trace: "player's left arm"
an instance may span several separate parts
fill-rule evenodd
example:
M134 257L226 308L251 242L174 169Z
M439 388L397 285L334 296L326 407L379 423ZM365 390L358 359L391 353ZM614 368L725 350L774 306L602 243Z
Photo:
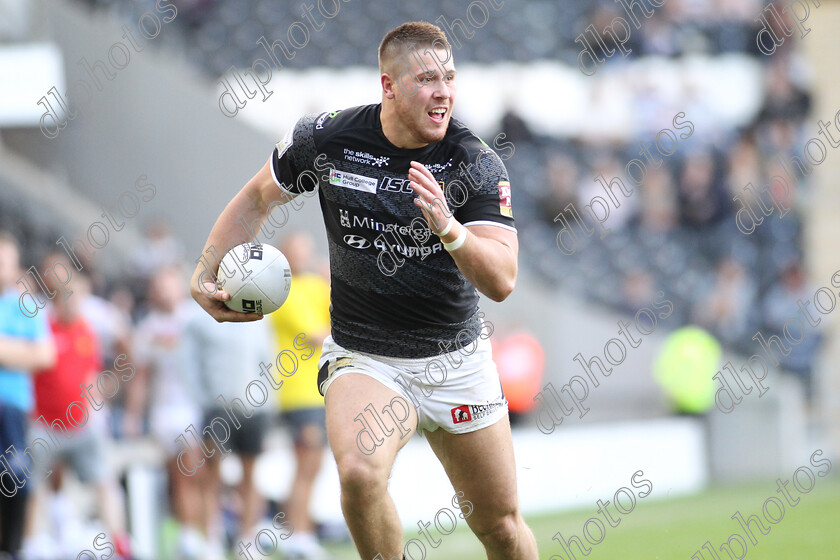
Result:
M441 241L447 243L455 241L460 232L460 228L466 229L466 239L461 247L449 252L458 267L467 279L482 293L494 301L501 302L514 290L517 274L518 239L515 232L489 225L476 225L464 226L455 220L452 229L446 236L441 237Z
M503 301L514 290L517 274L518 239L515 231L492 225L477 225L464 226L452 216L450 230L439 238L445 244L454 243L464 234L463 244L449 252L461 272L476 289L491 299L498 302ZM414 202L421 210L433 233L444 231L450 220L451 213L442 190L431 172L422 165L412 161L409 173L410 185L418 195Z

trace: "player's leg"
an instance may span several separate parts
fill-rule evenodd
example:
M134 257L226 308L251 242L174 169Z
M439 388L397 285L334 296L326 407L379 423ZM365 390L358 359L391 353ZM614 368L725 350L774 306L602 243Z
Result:
M519 512L512 438L508 419L505 415L500 421L471 433L454 434L441 429L424 434L443 466L456 491L465 493L461 500L469 500L474 508L465 520L485 547L489 560L538 560L536 540Z
M232 438L233 451L239 455L242 468L242 477L238 489L242 504L240 520L240 535L243 539L253 539L257 531L257 525L265 507L264 500L257 488L255 477L255 469L257 461L263 449L263 442L268 428L269 420L265 413L257 412L250 418L242 418L242 428L236 432Z
M292 428L296 468L290 491L286 501L287 520L295 527L295 533L285 542L290 549L303 551L320 548L315 534L315 526L310 515L310 503L316 479L323 461L323 454L326 441L325 414L323 407L291 410L283 414L283 420Z
M101 520L107 529L111 541L115 546L117 555L121 558L130 556L130 542L127 533L122 492L115 479L111 476L106 476L94 483L97 500L100 505Z
M195 479L182 473L179 469L176 456L171 456L166 463L166 468L169 478L172 509L179 524L180 530L178 547L180 556L188 559L199 558L203 553L205 545L203 534L199 529L202 520L201 509L201 497L200 488Z
M264 507L264 501L257 488L255 477L255 470L258 455L254 454L241 454L240 459L242 466L242 478L238 489L242 500L242 512L240 522L240 530L248 536L253 539L257 531L257 524L261 513Z
M119 557L130 557L130 549L125 514L125 506L122 491L118 484L116 475L110 466L107 457L110 436L102 417L98 415L98 420L93 419L74 436L73 446L67 446L65 458L83 484L93 486L96 493L100 519L104 525Z
M177 556L183 560L203 557L206 544L201 526L203 519L202 513L200 475L194 472L192 476L183 473L178 463L178 454L181 449L177 439L183 432L185 426L203 426L201 411L192 401L185 399L173 403L150 402L149 415L149 431L163 451L166 457L165 466L169 488L170 511L178 523ZM209 449L214 449L213 443L207 437L202 444ZM162 376L164 372L155 372ZM219 455L217 450L213 455ZM200 468L207 468L206 464Z
M342 509L355 544L363 560L371 560L379 553L386 560L402 557L402 529L395 506L387 490L388 480L396 454L416 431L417 414L413 406L408 405L408 420L400 427L394 425L382 411L397 402L406 400L398 393L370 376L358 373L346 373L333 380L325 394L327 436L337 464L340 480ZM361 421L355 421L361 414L374 432L369 440L360 432L364 429ZM376 414L383 423L384 430L377 426L377 419Z
M195 475L198 489L201 496L200 504L201 510L201 526L206 537L210 557L217 556L219 551L224 552L224 537L220 497L222 489L221 474L221 458L218 452L212 455ZM206 439L205 444L211 446L212 442Z
M299 527L306 532L314 532L314 527L309 512L309 504L314 487L315 480L321 468L323 452L323 445L317 441L322 437L319 432L321 428L316 425L308 425L301 428L300 440L295 443L294 450L296 461L296 469L292 486L287 502L289 521L293 523L296 529ZM316 442L312 442L313 438L317 438Z
M18 489L15 484L11 484L13 491L7 486L4 491L0 493L0 557L5 553L13 557L19 553L22 543L29 491L29 484L25 484ZM25 448L26 430L26 413L20 409L0 403L0 447L6 451L10 446L14 446L21 450ZM25 481L26 475L19 466L10 464L10 478Z
M13 496L0 495L0 557L4 553L11 555L18 553L22 545L22 541L24 529L24 521L26 517L26 509L29 492L20 488Z
M31 487L28 504L26 509L23 548L24 558L28 554L34 557L43 556L40 549L44 546L49 546L48 542L52 541L48 525L45 521L47 513L46 503L48 495L48 491L45 482L45 469L39 469L29 483ZM0 520L2 520L2 514L0 514Z
M51 522L51 511L49 503L53 493L53 476L48 477L47 473L54 474L59 453L51 452L47 457L37 461L32 461L32 476L27 484L30 488L29 502L26 509L26 524L23 557L31 556L35 558L57 556L56 548L56 539ZM49 441L49 436L41 424L35 424L28 433L27 439L34 442L39 438L45 441Z

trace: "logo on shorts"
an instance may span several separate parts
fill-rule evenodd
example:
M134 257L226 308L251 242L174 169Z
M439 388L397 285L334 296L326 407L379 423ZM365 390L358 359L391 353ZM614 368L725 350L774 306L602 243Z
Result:
M452 418L454 424L470 421L473 419L471 414L469 405L463 405L451 409Z

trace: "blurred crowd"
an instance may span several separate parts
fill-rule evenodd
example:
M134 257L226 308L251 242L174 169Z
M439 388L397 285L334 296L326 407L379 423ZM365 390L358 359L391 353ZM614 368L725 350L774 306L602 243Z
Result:
M493 17L472 37L458 36L461 46L457 55L463 60L487 64L508 61L530 62L543 59L559 60L576 68L580 46L573 41L591 23L598 31L611 24L614 17L628 17L621 5L611 0L568 0L561 3L536 0L522 0L515 3L505 3L500 17ZM284 40L291 22L303 20L300 1L277 2L269 0L172 0L178 10L179 39L165 38L179 43L197 65L213 75L223 75L232 64L242 69L264 53L256 41L260 37ZM653 13L638 30L634 28L626 48L631 49L634 57L653 55L672 57L698 53L743 53L760 55L754 39L761 26L756 20L767 2L760 0L668 0L656 7L647 0L640 0ZM326 33L312 34L305 49L298 51L288 66L301 69L317 66L340 67L375 64L376 57L370 38L382 36L381 30L393 27L405 21L420 20L435 22L443 15L450 25L458 17L464 20L464 5L450 0L427 0L426 2L390 3L387 10L381 9L381 4L366 2L349 2L342 6L339 18L344 24L335 26ZM84 0L87 4L114 9L136 21L136 16L154 5L154 0L126 4L117 0ZM611 47L611 39L606 36L602 38ZM324 21L315 10L316 21Z
M117 473L114 449L131 450L136 462L155 464L163 483L159 503L168 504L159 520L156 558L217 560L229 557L243 545L265 551L272 546L267 538L256 545L257 534L272 527L272 518L281 510L287 528L273 546L291 559L328 558L308 508L326 444L323 400L315 386L321 341L329 334L329 283L313 253L312 238L295 232L286 236L280 248L290 261L294 282L284 308L258 323L218 324L187 295L191 267L182 260L185 251L164 226L157 223L149 228L146 241L131 258L132 282L109 282L98 274L93 262L78 271L65 253L50 252L36 268L42 272L60 262L75 272L66 287L72 293L65 299L54 275L44 272L42 297L48 304L34 317L25 318L18 307L20 295L16 284L23 276L18 239L0 232L0 437L4 450L13 444L25 470L9 471L22 484L15 492L7 477L0 500L0 555L20 552L27 560L57 560L75 558L84 550L111 548L116 558L133 558L122 486ZM255 466L271 431L285 431L292 443L296 465L283 503L268 503L255 478ZM266 405L251 409L228 404L243 401L247 386L285 350L294 353L299 367L285 376L280 391L271 391ZM235 484L224 484L221 467L223 452L238 458L241 475ZM219 417L234 426L227 438L218 433L215 440L204 429ZM304 360L292 339L303 332L316 352ZM80 489L94 495L96 508L86 508L78 498ZM222 448L189 461L193 448L211 450L220 438ZM106 534L94 546L91 525ZM345 538L342 527L327 527L333 537ZM26 454L41 440L40 454ZM201 441L183 439L195 434ZM87 521L94 510L98 519Z
M549 282L558 283L579 294L617 309L634 312L661 289L675 301L674 327L693 323L710 331L729 349L752 355L761 349L753 339L756 332L780 336L785 317L795 317L797 298L811 298L817 285L810 285L802 242L804 217L809 210L813 168L802 154L807 140L818 136L817 116L811 114L812 96L801 59L787 41L772 57L762 57L762 101L756 114L742 127L717 128L712 136L699 129L658 167L649 164L643 183L638 188L626 177L625 164L639 155L639 143L652 141L650 130L637 130L633 141L620 142L578 137L549 137L533 132L513 110L504 116L501 129L516 146L515 156L505 163L517 187L515 205L523 259ZM621 206L613 209L605 224L612 231L602 239L598 234L583 238L573 255L562 254L555 240L562 223L555 220L571 202L580 211L595 195L606 196L595 178L602 174L608 183L615 176L635 192L628 198L617 195ZM821 334L819 329L809 331L782 361L782 367L802 378L808 392ZM736 226L736 213L745 206L734 197L749 201L756 213L758 202L745 191L750 184L764 204L774 211L749 234ZM639 110L652 114L666 114L671 108L654 97L639 100ZM781 176L791 188L787 196L769 184L774 176ZM782 217L770 194L780 198L787 213ZM806 175L794 158L805 161Z
M685 73L678 84L670 73L658 87L628 78L625 93L634 97L632 118L616 113L622 105L608 101L616 94L596 85L591 95L602 97L581 136L544 135L533 131L512 105L499 126L516 148L515 156L505 162L513 180L517 222L522 238L523 262L548 280L615 308L634 311L660 288L675 299L677 324L696 324L709 330L725 347L751 355L757 351L754 333L780 334L778 311L810 289L802 241L802 217L808 208L811 177L791 163L818 130L812 110L811 71L798 49L802 39L795 32L767 56L758 49L755 37L765 24L761 18L770 3L789 29L797 29L783 2L758 0L669 0L658 6L640 0L652 15L631 31L629 60L684 59L701 54L713 58L740 53L760 63L759 109L741 125L728 125L700 94L699 78ZM460 36L459 60L477 63L560 61L576 69L580 45L573 40L589 26L602 31L616 16L627 16L621 4L611 0L576 0L560 3L525 0L505 7L504 17L491 18L470 40ZM243 68L262 53L254 38L284 36L290 22L301 17L296 2L278 4L264 0L178 0L180 36L191 60L211 75L224 74L232 64ZM642 186L612 214L607 224L613 232L603 240L592 238L572 256L561 255L555 246L558 224L553 220L571 202L580 210L599 190L595 176L618 177L631 186L623 173L627 162L639 156L639 142L645 142L678 111L705 124L660 167L650 166ZM435 21L445 13L449 22L463 10L446 0L393 5L393 10L379 10L375 4L347 3L340 16L354 23L312 36L310 44L289 63L293 67L371 65L377 61L369 39L383 29L413 18ZM781 219L778 210L747 236L736 228L735 214L741 207L732 200L750 184L763 192L777 174L787 178L792 191L784 203L793 210ZM813 331L782 360L782 366L802 378L808 391L820 337L819 330ZM786 35L772 16L767 24L780 38ZM88 0L99 6L113 4L112 0ZM816 7L807 25L816 25ZM611 37L602 33L601 40L610 46ZM624 63L613 56L611 68ZM615 140L629 132L633 140Z

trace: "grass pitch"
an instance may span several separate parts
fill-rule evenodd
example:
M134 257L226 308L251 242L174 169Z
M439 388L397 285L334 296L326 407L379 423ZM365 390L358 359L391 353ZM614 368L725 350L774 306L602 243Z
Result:
M840 560L840 477L818 478L815 488L809 494L800 495L791 487L792 494L801 500L795 507L786 506L784 518L773 526L763 519L762 506L767 498L776 495L776 482L771 480L735 486L716 486L696 495L650 501L639 501L632 513L622 517L616 528L606 527L606 535L602 543L594 546L587 557L574 548L578 560L689 560L708 539L720 558L713 558L703 549L703 560L730 560L729 553L720 551L720 546L734 533L741 535L747 543L746 560ZM597 515L597 506L593 503L591 507L560 514L533 516L526 518L538 541L541 560L569 560L562 548L552 537L559 531L567 538L572 534L581 536L582 527L589 517ZM442 537L442 544L436 549L428 549L427 560L482 560L486 558L479 542L466 528L460 525L452 535ZM771 530L764 536L751 524L758 544L753 545L737 521L730 518L738 510L746 518L755 513ZM359 558L353 547L330 548L338 560ZM735 554L741 552L735 542ZM777 512L771 508L771 516Z

